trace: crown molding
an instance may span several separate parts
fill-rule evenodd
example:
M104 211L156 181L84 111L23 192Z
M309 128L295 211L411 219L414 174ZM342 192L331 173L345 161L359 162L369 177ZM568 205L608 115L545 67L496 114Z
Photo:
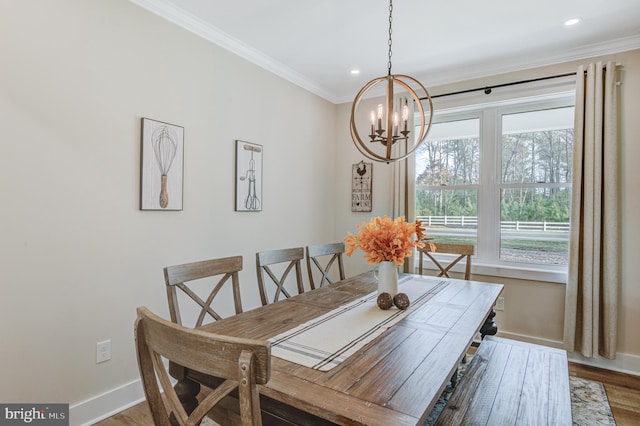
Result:
M432 87L490 77L502 74L527 70L535 68L588 59L600 56L607 55L633 50L640 49L640 34L637 35L562 51L554 54L527 55L521 60L512 58L482 63L471 63L451 69L433 71L427 74L414 76L425 85L430 92ZM384 90L371 90L366 98L384 96ZM349 94L339 98L337 103L353 102L353 97Z
M510 58L490 62L471 64L469 66L459 67L455 70L437 71L431 75L425 76L424 80L429 82L430 87L492 76L501 74L526 70L541 67L576 61L633 50L640 49L640 34L637 35L570 49L566 49L559 52L551 52L534 55L523 55L522 59Z
M226 33L177 7L168 1L162 0L129 0L133 3L215 44L260 67L300 87L333 103L337 103L337 96L321 86L285 65L243 43Z
M266 70L302 88L335 104L352 102L354 94L336 94L283 64L247 45L165 0L128 0L133 3L209 41ZM458 66L454 69L440 70L417 79L428 83L428 87L448 84L551 65L636 49L640 49L640 34L632 36L548 54L525 55L521 58L508 58L481 63ZM371 93L369 97L378 95Z

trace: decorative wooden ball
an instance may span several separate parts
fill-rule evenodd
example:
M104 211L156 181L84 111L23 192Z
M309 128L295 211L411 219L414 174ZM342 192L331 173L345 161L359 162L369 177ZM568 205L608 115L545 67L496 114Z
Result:
M395 306L402 310L404 310L408 308L410 304L410 301L408 297L405 293L397 293L393 298L393 302Z
M382 293L377 296L377 304L379 308L383 310L387 310L391 308L392 307L394 302L392 297L389 293L385 292Z

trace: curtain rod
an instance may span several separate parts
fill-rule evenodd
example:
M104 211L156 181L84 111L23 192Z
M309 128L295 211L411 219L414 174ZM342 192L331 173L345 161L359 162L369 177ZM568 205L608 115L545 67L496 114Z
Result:
M447 93L436 95L431 96L432 99L436 98L449 96L473 92L478 91L484 91L486 95L491 93L492 89L522 84L546 80L576 75L576 72L570 72L572 73L567 73L537 78L518 81L494 85L487 86L478 88L470 89ZM428 97L423 97L419 99L424 101Z

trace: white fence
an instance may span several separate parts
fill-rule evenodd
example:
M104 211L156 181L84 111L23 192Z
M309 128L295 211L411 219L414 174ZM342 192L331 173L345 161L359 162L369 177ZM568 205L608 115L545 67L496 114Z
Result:
M539 222L509 221L501 221L501 229L505 231L531 231L554 232L568 232L570 227L569 222L549 222L545 221ZM453 228L477 228L478 223L477 216L417 216L416 219L422 222L424 226L441 226Z

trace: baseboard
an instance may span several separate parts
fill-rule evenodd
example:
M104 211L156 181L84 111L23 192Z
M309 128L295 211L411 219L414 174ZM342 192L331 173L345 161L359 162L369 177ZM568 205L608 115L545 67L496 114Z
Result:
M640 356L630 354L616 353L616 359L612 360L600 357L592 358L587 358L578 353L573 352L568 354L569 361L581 364L633 375L640 376Z
M561 349L563 349L563 341L558 341L520 334L499 331L497 335L500 337L541 345Z
M71 426L80 426L91 425L97 422L139 403L145 399L141 381L139 379L74 405L70 406L69 413Z
M579 353L569 351L568 356L569 361L581 364L634 375L640 375L640 356L636 355L620 353L616 353L616 359L612 360L600 357L588 358L583 356ZM505 332L499 332L498 336L561 349L564 348L563 342L518 334Z

